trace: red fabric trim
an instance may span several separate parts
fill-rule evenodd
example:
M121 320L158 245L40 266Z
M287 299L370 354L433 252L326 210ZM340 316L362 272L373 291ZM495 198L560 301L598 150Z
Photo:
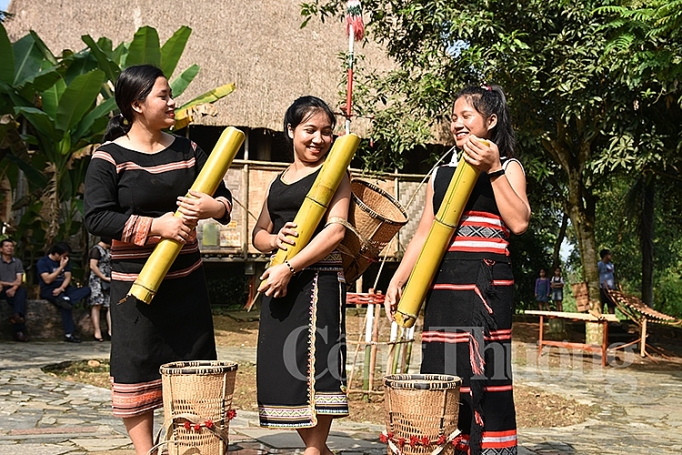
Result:
M186 277L196 270L201 267L202 263L201 259L197 261L189 267L183 269L168 273L164 279L174 279ZM111 275L112 279L118 281L130 282L134 282L140 275L136 273L125 273L113 271L112 270Z
M151 410L159 408L163 406L162 388L162 380L160 379L143 383L133 384L121 384L114 382L112 377L112 406L114 416L123 418L137 416L141 415Z
M508 431L490 431L488 432L484 431L482 435L482 449L490 448L493 449L500 449L513 447L517 447L517 434L516 430L510 430Z
M136 224L134 235L132 241L133 244L141 246L144 245L151 229L153 219L150 217L139 217L138 221Z
M117 173L124 171L144 171L151 174L160 174L174 170L185 169L190 169L195 167L196 161L194 157L188 160L148 167L144 167L134 162L125 162L117 165L116 168Z
M110 154L106 152L99 150L98 150L93 153L91 159L102 159L116 166L116 162Z

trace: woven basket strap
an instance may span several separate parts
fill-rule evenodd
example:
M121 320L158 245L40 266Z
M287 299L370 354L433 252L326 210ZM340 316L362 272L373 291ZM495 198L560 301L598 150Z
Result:
M333 224L340 224L349 229L355 230L355 229L347 220L340 217L329 217L325 225L325 227L330 225Z
M440 425L439 434L444 434L445 426L445 417L447 410L447 395L448 389L443 389L442 394L443 400L441 417L440 421Z
M387 393L385 393L385 398L387 401L388 406L389 426L389 430L390 432L394 432L393 418L393 409L391 401L391 395L390 391Z
M447 437L445 444L442 445L436 448L431 454L432 455L437 455L441 453L448 444L452 443L452 442L455 438L461 434L461 430L457 429Z
M165 440L164 441L158 442L150 448L146 455L154 455L158 453L160 453L156 450L164 446L168 445L169 441Z

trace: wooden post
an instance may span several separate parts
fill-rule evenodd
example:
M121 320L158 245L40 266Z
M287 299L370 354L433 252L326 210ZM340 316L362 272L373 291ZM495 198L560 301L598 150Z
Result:
M395 343L390 345L389 350L387 357L387 366L386 371L391 374L396 374L397 362L398 357L395 351L400 349L400 345L396 344L399 340L398 333L398 324L394 321L392 321L389 342Z
M600 324L604 327L602 328L603 334L601 353L602 357L601 362L601 366L605 368L607 361L607 357L608 335L608 321L605 321Z
M363 390L367 391L371 390L370 378L371 348L372 330L374 323L374 313L370 305L367 305L366 310L365 340L365 352L363 370ZM364 398L369 397L366 394Z
M640 352L640 356L642 357L646 357L647 355L646 350L647 328L647 317L644 315L642 315L641 324L641 335Z
M379 332L381 304L374 304L374 323L372 329L372 342L370 352L370 359L369 382L369 390L373 390L374 378L375 370L376 366L377 348L378 336ZM368 307L368 311L370 310Z
M544 320L544 316L540 315L539 325L538 352L538 358L541 356L543 344L543 336Z

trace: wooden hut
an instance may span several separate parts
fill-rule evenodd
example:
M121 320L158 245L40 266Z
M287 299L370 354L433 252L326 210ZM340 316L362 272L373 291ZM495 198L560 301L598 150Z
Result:
M217 114L196 120L200 126L232 126L281 131L283 114L293 100L301 95L314 95L326 100L337 112L344 98L344 63L338 55L349 47L344 23L335 19L323 23L317 18L311 19L306 27L301 28L303 21L299 0L249 1L154 2L147 0L116 1L80 0L76 2L57 0L11 0L7 11L14 16L4 23L12 42L34 29L53 52L58 53L65 49L78 50L86 48L80 36L87 34L96 39L102 36L110 38L115 45L123 41L130 41L138 28L147 25L156 28L163 44L181 24L192 28L192 34L177 69L183 69L197 62L201 68L200 73L178 101L186 100L222 84L234 82L237 88L235 92L216 103ZM363 55L363 66L374 69L388 69L393 65L383 50L374 43L356 43L356 52ZM359 119L353 123L353 132L365 136L369 127L368 121ZM267 151L261 158L269 159Z
M163 44L182 24L191 27L193 31L178 67L179 71L196 62L202 70L177 102L181 103L222 84L234 82L237 90L216 103L217 115L199 118L189 129L188 135L206 150L211 150L223 127L232 125L248 132L244 148L226 178L239 206L233 214L234 223L226 227L209 226L200 230L202 252L216 260L244 261L263 260L249 242L253 216L259 212L269 181L284 168L278 161L285 161L282 151L282 118L287 107L300 95L315 95L325 100L340 114L339 106L345 102L345 64L340 54L349 48L344 22L330 19L324 23L313 17L305 28L301 28L304 19L301 15L300 0L246 1L155 2L150 0L81 0L72 2L60 0L12 0L8 8L11 18L4 23L12 42L34 29L55 54L67 48L75 51L86 48L80 36L87 34L96 39L103 36L113 40L114 46L124 41L130 41L138 28L146 25L155 27ZM394 195L405 205L418 193L417 201L407 208L412 218L399 236L401 240L390 247L391 256L397 258L416 228L424 192L419 175L403 176L392 174L388 178L372 180ZM394 64L380 46L370 41L356 44L355 53L362 56L356 67L383 72L394 68ZM366 138L371 130L368 119L354 118L351 131ZM338 117L338 131L342 131L343 117Z

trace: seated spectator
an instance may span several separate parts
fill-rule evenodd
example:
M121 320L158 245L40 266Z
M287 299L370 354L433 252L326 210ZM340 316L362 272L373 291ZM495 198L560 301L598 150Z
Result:
M10 317L10 321L13 325L14 331L14 337L16 341L25 342L29 340L26 335L25 320L27 293L26 289L22 286L24 273L23 265L21 261L13 256L14 252L14 241L8 238L0 240L0 299L4 299L13 309Z
M89 287L76 288L70 285L71 279L71 267L69 262L70 246L63 241L54 245L46 256L38 260L37 267L40 289L40 297L56 305L61 309L63 326L65 334L64 341L69 342L80 343L80 338L76 335L72 312L73 306L81 300L89 296L91 291Z

